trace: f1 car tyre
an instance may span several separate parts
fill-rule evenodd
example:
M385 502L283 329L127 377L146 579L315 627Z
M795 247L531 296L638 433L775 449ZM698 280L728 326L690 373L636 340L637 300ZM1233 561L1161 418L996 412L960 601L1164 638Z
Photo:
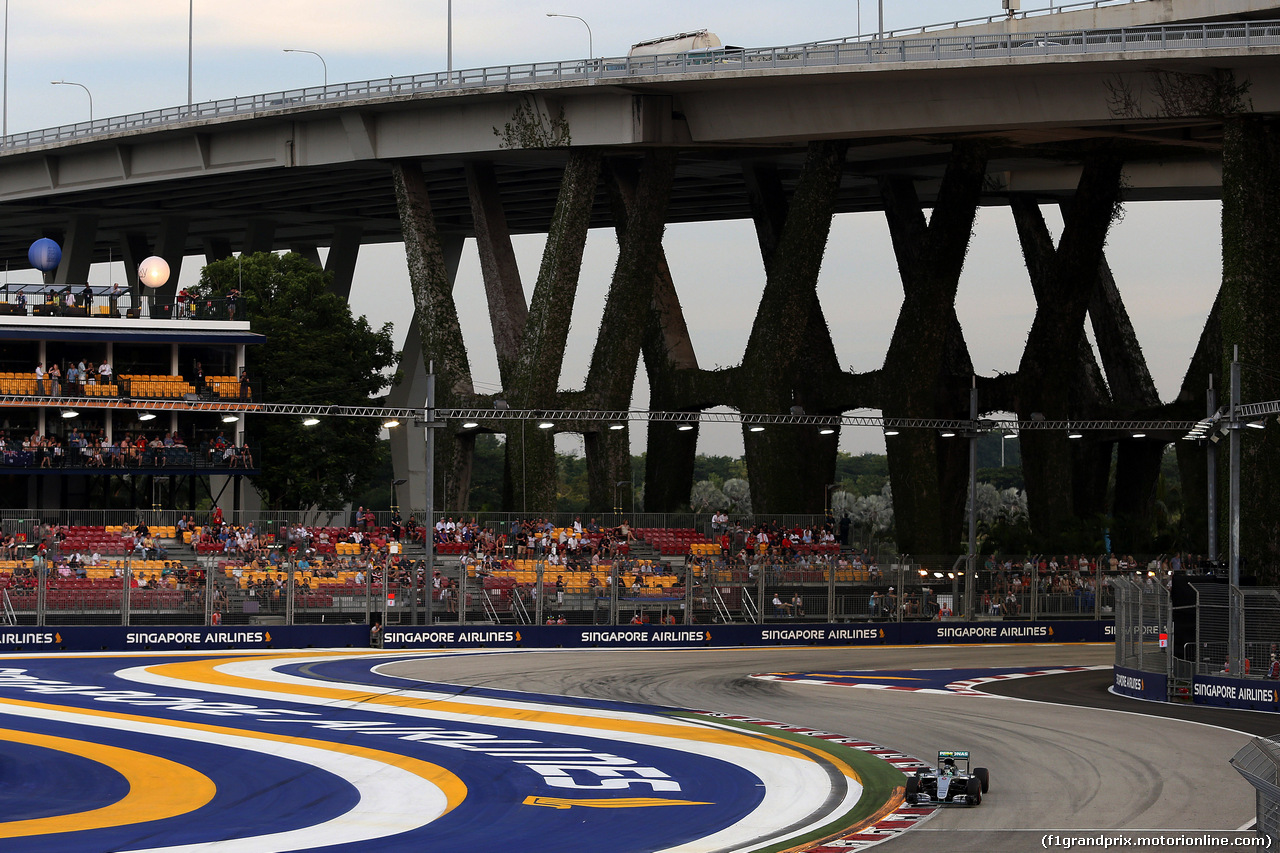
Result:
M985 794L989 792L989 769L982 767L973 769L973 775L977 777L981 783L981 792Z
M913 775L907 778L905 789L905 802L909 805L915 805L918 799L919 787L919 779Z
M966 787L966 793L968 804L977 805L981 804L982 788L982 783L977 777L972 777L967 780Z

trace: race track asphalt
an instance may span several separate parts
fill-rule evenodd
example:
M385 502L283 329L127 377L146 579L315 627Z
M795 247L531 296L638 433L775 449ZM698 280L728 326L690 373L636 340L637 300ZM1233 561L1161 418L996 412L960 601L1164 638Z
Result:
M1007 681L990 688L1004 697L879 690L759 680L751 675L781 672L895 671L916 669L1081 666L1110 665L1115 651L1108 645L981 646L647 651L549 651L450 656L397 663L383 669L388 674L434 682L616 700L760 717L860 737L932 762L939 749L968 749L991 773L991 791L980 807L941 809L931 820L878 848L889 853L920 851L1021 851L1044 848L1045 835L1137 831L1186 833L1201 830L1235 830L1253 820L1254 791L1227 762L1251 735L1280 733L1278 715L1146 703L1109 694L1110 670L1043 676ZM1130 846L1131 850L1177 848L1159 844Z

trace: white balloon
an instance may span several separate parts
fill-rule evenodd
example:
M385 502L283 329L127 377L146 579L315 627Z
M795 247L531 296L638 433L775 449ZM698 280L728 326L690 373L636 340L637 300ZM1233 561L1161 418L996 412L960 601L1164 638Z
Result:
M139 280L147 287L156 288L163 286L168 281L170 274L169 264L162 258L157 256L151 256L142 261L138 269Z

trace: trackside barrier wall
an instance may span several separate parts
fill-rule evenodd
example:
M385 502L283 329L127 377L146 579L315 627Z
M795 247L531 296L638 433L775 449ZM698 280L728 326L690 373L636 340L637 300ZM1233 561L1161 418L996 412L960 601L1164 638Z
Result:
M386 649L446 648L662 648L691 647L716 648L798 645L847 646L969 644L1110 642L1114 635L1112 622L1064 621L1060 622L953 623L911 623L857 626L848 624L668 626L653 625L619 626L387 626L380 640ZM220 650L369 647L371 625L334 626L197 627L193 626L159 627L81 626L0 629L0 652Z
M259 650L275 649L369 647L370 628L368 624L321 626L162 626L132 627L124 626L0 627L0 652L92 651Z
M1255 738L1234 756L1230 763L1256 789L1256 831L1271 840L1266 849L1273 849L1280 841L1280 739L1274 736L1268 739Z
M1194 704L1276 712L1280 712L1280 681L1234 678L1226 675L1218 676L1197 675L1193 678L1192 691Z
M1125 695L1153 701L1168 701L1168 677L1163 673L1155 673L1117 666L1113 670L1113 687L1116 692Z

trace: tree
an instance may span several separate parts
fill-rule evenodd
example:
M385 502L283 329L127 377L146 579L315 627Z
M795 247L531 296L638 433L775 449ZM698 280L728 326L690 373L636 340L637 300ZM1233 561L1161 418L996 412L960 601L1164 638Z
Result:
M345 300L330 291L331 277L299 254L262 253L217 261L206 266L195 291L197 298L222 297L234 288L241 292L240 302L253 332L265 335L265 344L249 347L246 358L249 376L262 401L328 405L368 405L390 381L387 371L395 365L397 356L388 323L375 332L363 317L354 318ZM371 480L379 426L374 420L358 418L323 418L317 426L305 427L297 417L265 416L252 420L251 436L259 448L255 458L263 472L254 481L267 506L280 510L301 510L311 506L334 507L351 501Z

